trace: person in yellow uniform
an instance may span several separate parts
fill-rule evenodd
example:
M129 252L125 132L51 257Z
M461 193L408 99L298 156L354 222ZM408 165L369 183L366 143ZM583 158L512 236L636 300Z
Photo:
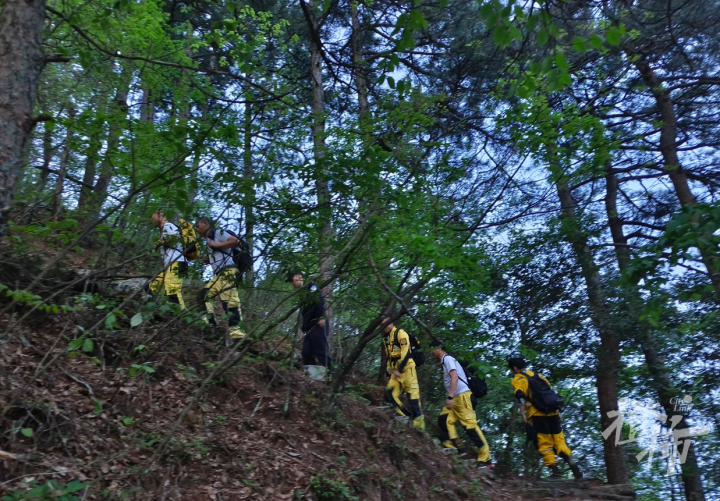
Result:
M415 362L412 356L409 336L405 331L394 326L388 317L384 315L383 320L384 343L387 355L387 370L390 376L385 396L386 401L394 405L399 416L413 417L413 426L420 431L425 431L425 422L420 403L420 394ZM410 398L410 410L400 400L402 393L408 393Z
M212 228L210 219L206 217L199 217L194 226L212 252L203 262L210 264L213 270L214 277L206 283L200 293L199 301L205 303L207 315L205 320L212 325L216 325L213 300L218 297L222 304L223 309L229 316L228 321L230 338L238 340L245 338L245 333L240 325L242 321L239 296L237 291L238 269L233 259L232 249L238 246L240 240L225 230Z
M579 469L566 442L562 428L562 420L559 409L543 412L536 406L541 406L540 399L544 397L539 394L553 395L549 381L538 372L536 380L534 372L526 369L527 364L523 358L519 357L508 358L508 365L514 375L511 383L514 390L514 395L519 407L529 438L534 440L546 466L550 469L552 478L558 478L562 476L556 461L556 454L563 458L570 468L575 478L582 478L582 474ZM542 405L546 405L549 399L543 398ZM533 396L533 386L537 394Z
M182 293L183 276L187 276L188 264L184 252L182 242L182 237L177 226L167 220L162 211L157 211L151 215L151 221L153 225L161 230L161 238L156 247L161 246L164 269L149 285L149 290L156 294L162 291L170 303L178 304L181 308L185 309Z
M444 385L447 393L446 401L438 420L438 424L440 428L440 437L444 447L450 449L456 449L458 436L455 423L459 422L465 429L467 435L478 448L477 467L491 469L493 466L489 446L482 431L478 425L476 416L471 399L472 393L467 383L468 379L461 364L446 352L444 347L438 340L433 340L430 346L432 356L440 362L443 372Z

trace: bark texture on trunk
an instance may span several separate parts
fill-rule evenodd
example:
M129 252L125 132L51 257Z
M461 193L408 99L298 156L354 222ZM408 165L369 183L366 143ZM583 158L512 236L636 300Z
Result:
M665 358L661 351L652 329L648 323L639 320L640 314L644 305L640 292L636 286L630 286L624 289L624 294L627 301L627 307L632 318L637 319L637 323L631 326L632 330L629 334L629 338L634 337L644 355L645 361L652 378L651 382L666 415L670 416L674 414L674 406L671 402L672 397L678 397L682 394L672 380ZM623 221L618 217L617 206L618 182L609 164L606 168L607 195L606 200L606 210L619 268L622 274L626 271L630 263L630 254L623 228ZM690 441L688 454L685 463L681 465L686 501L705 501L701 475L693 445ZM684 416L675 428L679 430L685 429L689 426Z
M677 120L673 101L669 92L663 85L643 54L630 45L625 45L625 51L654 97L662 123L660 131L660 142L659 147L664 163L664 169L670 178L681 206L697 206L697 200L691 190L686 173L679 161L677 143ZM714 251L707 249L699 248L703 262L707 269L712 284L718 296L720 296L720 260Z
M313 11L313 0L306 4L302 1L310 34L311 70L313 123L312 127L316 193L320 223L319 234L320 253L319 266L320 281L325 282L332 276L334 259L332 248L333 237L331 195L325 164L326 153L325 148L325 109L322 64L322 51L319 22ZM333 296L333 287L331 283L323 289L323 295L327 300L328 308L327 312L329 343L332 349L332 339L334 327Z
M67 172L71 147L71 142L73 138L73 124L69 124L65 142L61 156L56 182L53 199L53 218L56 222L62 208L62 196L64 188L64 183ZM75 115L75 111L72 107L68 113L69 120L74 120Z
M362 51L361 38L363 29L360 23L358 13L358 4L353 2L351 6L352 28L352 36L351 43L353 54L353 62L358 98L358 102L360 123L362 124L367 116L370 108L368 97L367 84L367 80L365 72L365 65Z
M587 289L589 303L592 314L593 323L600 337L600 347L597 353L597 389L601 418L601 426L603 430L610 426L614 418L608 417L608 412L618 411L618 389L617 385L621 361L619 340L610 324L603 291L600 274L585 236L574 227L578 219L575 210L576 205L566 179L561 178L555 182L562 211L562 217L567 225L566 237L572 247L580 265ZM611 435L608 439L603 441L604 458L609 484L625 484L629 483L624 446L614 444L614 436Z
M46 185L49 174L50 165L53 157L52 128L48 126L48 123L45 123L43 134L43 163L40 170L41 170L40 175L36 184L37 199L39 200Z
M26 143L34 125L33 112L38 92L39 78L45 63L42 45L42 32L44 24L46 0L3 0L0 12L0 240L5 235L8 217L19 173L21 169Z
M108 191L115 169L115 163L117 155L120 150L120 142L123 128L121 122L127 118L128 110L127 101L132 70L129 65L125 65L122 71L116 96L110 106L110 112L111 120L108 130L106 150L100 165L100 171L88 203L89 209L88 227L95 225L100 216L103 204L107 198Z
M254 207L255 196L254 173L252 150L252 135L253 109L250 103L252 95L248 84L248 90L246 93L246 101L244 113L244 134L243 173L246 188L251 195L247 197L244 205L245 219L245 239L252 253L254 246L254 228L255 224ZM246 273L247 284L254 285L254 268L251 266ZM250 76L247 76L249 82Z

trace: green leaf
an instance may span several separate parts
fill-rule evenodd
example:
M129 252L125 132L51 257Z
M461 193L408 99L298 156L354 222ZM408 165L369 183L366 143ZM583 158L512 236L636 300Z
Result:
M599 50L603 48L603 40L598 34L594 34L592 35L591 35L589 40L591 45L594 49Z
M546 45L549 40L549 36L548 31L544 28L542 28L538 33L537 38L537 42L540 47Z
M20 430L23 436L30 438L33 437L34 433L32 428L23 428Z
M103 411L103 401L99 400L95 400L94 403L94 408L93 413L95 416L99 416Z
M557 66L562 72L567 73L568 69L568 64L567 60L563 54L559 53L558 52L555 56L555 61Z
M83 344L84 339L82 338L77 338L79 339L74 339L69 342L68 345L68 351L72 351L76 350L82 346Z
M76 492L77 492L86 488L86 485L79 481L75 480L75 481L70 482L64 490L65 495L66 494L70 494Z
M89 338L85 338L83 342L82 349L82 351L86 352L92 352L94 347L94 344L93 340Z
M501 47L505 47L509 44L511 40L511 36L509 31L507 27L503 25L500 25L495 28L493 35L493 40L497 45Z
M587 50L587 45L585 39L579 37L575 37L573 40L573 46L577 52L582 53L586 52Z
M395 89L396 85L395 86L395 81L393 77L388 76L387 79L388 84L391 89Z
M133 328L138 326L142 323L143 319L142 315L139 311L131 318L130 323L131 327L133 327Z
M607 42L611 45L618 46L620 42L621 34L620 30L615 27L611 27L608 31L606 35Z

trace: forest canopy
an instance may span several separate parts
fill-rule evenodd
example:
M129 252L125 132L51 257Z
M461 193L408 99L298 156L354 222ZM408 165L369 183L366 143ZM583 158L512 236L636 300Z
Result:
M632 483L642 500L673 499L682 491L688 500L719 499L720 385L720 2L713 0L364 1L256 1L3 0L0 6L0 288L4 344L22 335L22 326L38 313L71 316L85 307L103 305L101 316L79 320L63 341L78 351L120 330L128 333L157 314L178 310L138 287L107 294L114 282L156 277L163 269L151 216L159 211L176 224L203 216L246 241L254 262L240 282L241 326L252 341L283 340L293 328L298 308L285 274L298 270L317 285L327 300L330 350L336 365L331 391L340 394L350 373L385 381L380 325L385 313L427 345L436 338L484 375L491 391L476 410L496 459L513 472L532 472L537 466L519 452L525 439L517 424L506 359L520 354L565 397L564 423L583 469L611 483ZM633 402L656 403L670 417L676 399L691 395L693 412L673 425L675 430L706 426L711 432L693 438L685 462L676 464L659 452L651 465L636 458L646 445L619 445L601 433ZM419 374L423 403L429 411L441 409L444 390L435 370ZM188 283L201 283L210 273L199 260L189 263ZM194 305L179 316L191 327L198 321Z

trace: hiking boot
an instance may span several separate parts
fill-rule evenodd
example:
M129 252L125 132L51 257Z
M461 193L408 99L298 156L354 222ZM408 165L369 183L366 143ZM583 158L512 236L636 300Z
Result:
M574 459L572 455L561 454L561 456L568 465L573 474L574 479L579 479L583 478L583 475Z
M425 423L424 416L419 416L421 417L418 417L413 420L413 427L419 431L424 432L425 430Z
M496 466L492 463L492 459L487 461L476 461L476 468L479 469L487 469L491 470Z
M452 440L449 440L442 442L443 450L442 449L443 454L447 455L458 452L458 450L456 446Z
M409 424L410 420L410 417L408 416L396 416L395 419L396 421L405 425Z

